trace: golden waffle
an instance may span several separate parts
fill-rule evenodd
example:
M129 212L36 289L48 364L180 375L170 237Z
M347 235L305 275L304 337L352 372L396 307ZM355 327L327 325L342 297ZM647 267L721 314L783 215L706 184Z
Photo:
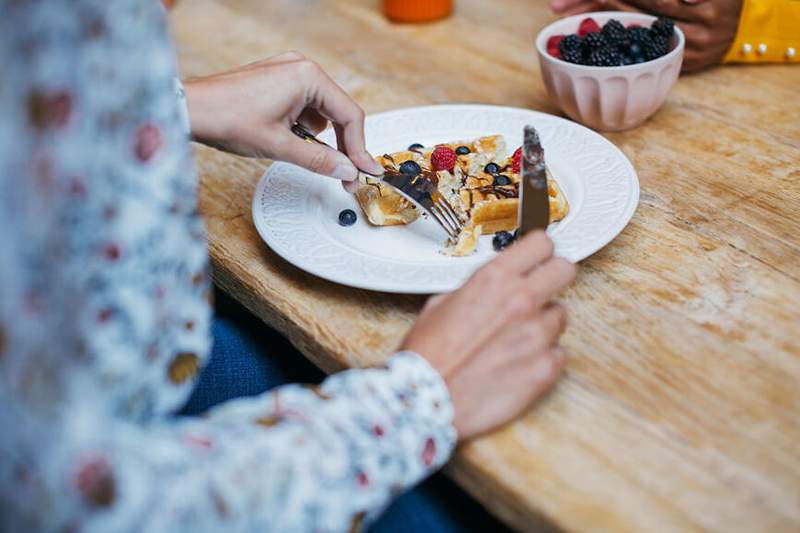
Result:
M443 252L452 255L468 255L473 252L477 244L477 235L515 230L517 225L519 187L520 175L514 172L512 158L506 155L504 138L500 135L492 135L469 141L446 143L438 146L447 146L453 149L463 146L470 148L470 153L458 156L453 172L437 171L438 190L450 203L456 211L464 224L465 229L456 241L448 243ZM415 207L386 184L363 184L355 195L370 223L378 226L407 224L417 219L419 214ZM433 148L400 151L375 158L387 170L398 171L402 162L415 161L423 169L431 169L430 160ZM550 222L556 222L566 217L569 210L569 205L560 187L548 170L548 185L550 201ZM510 181L509 185L495 185L495 176L484 172L485 165L493 161L501 170L496 174L506 176Z

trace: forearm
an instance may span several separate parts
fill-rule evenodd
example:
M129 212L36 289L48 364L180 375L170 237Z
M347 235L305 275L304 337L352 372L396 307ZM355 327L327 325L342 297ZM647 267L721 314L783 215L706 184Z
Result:
M44 481L40 497L17 498L7 485L2 491L2 499L14 507L14 516L35 518L40 526L78 525L83 530L127 530L166 531L209 529L279 531L348 531L373 519L396 495L420 481L447 460L455 444L451 403L444 382L424 360L410 354L392 357L387 368L345 372L328 378L318 389L295 385L285 386L259 397L236 400L212 410L208 417L169 420L144 427L87 413L37 425L54 433L46 440L55 444L39 449L40 464L59 463L60 469L28 472ZM49 493L66 483L72 487L66 496ZM42 505L62 498L60 506ZM32 526L10 523L6 517L6 526Z

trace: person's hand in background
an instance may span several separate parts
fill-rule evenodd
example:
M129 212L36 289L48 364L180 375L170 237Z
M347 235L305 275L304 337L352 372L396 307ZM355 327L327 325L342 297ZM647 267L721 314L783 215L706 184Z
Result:
M295 52L289 52L265 60L253 63L225 72L184 82L193 137L200 142L240 155L273 159L291 162L315 172L342 180L350 191L354 187L358 169L375 175L384 171L365 149L364 128L364 112L343 89L336 84L316 63ZM329 121L333 122L339 151L314 143L309 143L295 136L290 128L297 121L316 134L327 127Z
M673 19L686 36L686 43L683 70L687 72L696 71L719 63L735 39L743 0L550 0L550 6L556 14L566 16L594 11L630 11L641 12Z
M421 354L443 376L449 388L455 411L454 424L461 439L467 439L491 430L515 418L547 391L561 373L566 362L566 353L557 343L566 326L566 313L562 307L550 301L575 280L576 266L563 259L553 257L553 243L541 230L522 239L474 274L462 288L450 294L432 297L400 348Z

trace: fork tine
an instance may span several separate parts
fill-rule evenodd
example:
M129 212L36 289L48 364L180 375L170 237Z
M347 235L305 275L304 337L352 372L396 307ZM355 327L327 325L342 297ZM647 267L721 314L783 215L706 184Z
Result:
M444 197L438 196L437 203L442 210L448 215L451 221L458 230L461 230L463 226L454 209Z
M431 206L430 211L436 219L443 227L450 237L454 238L458 236L459 231L457 227L453 226L452 222L450 222L438 203L434 202Z
M458 235L441 219L439 215L432 213L433 217L440 226L445 232L450 239L455 239Z
M451 238L454 236L454 231L451 224L447 220L442 213L438 208L434 202L427 210Z

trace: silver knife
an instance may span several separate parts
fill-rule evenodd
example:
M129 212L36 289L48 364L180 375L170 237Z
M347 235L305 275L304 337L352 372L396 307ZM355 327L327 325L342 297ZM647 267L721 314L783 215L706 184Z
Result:
M521 161L521 171L520 196L518 216L519 224L518 236L524 236L527 232L537 229L546 229L549 223L549 198L546 172L543 149L537 132L533 126L526 126L524 130L524 136Z

